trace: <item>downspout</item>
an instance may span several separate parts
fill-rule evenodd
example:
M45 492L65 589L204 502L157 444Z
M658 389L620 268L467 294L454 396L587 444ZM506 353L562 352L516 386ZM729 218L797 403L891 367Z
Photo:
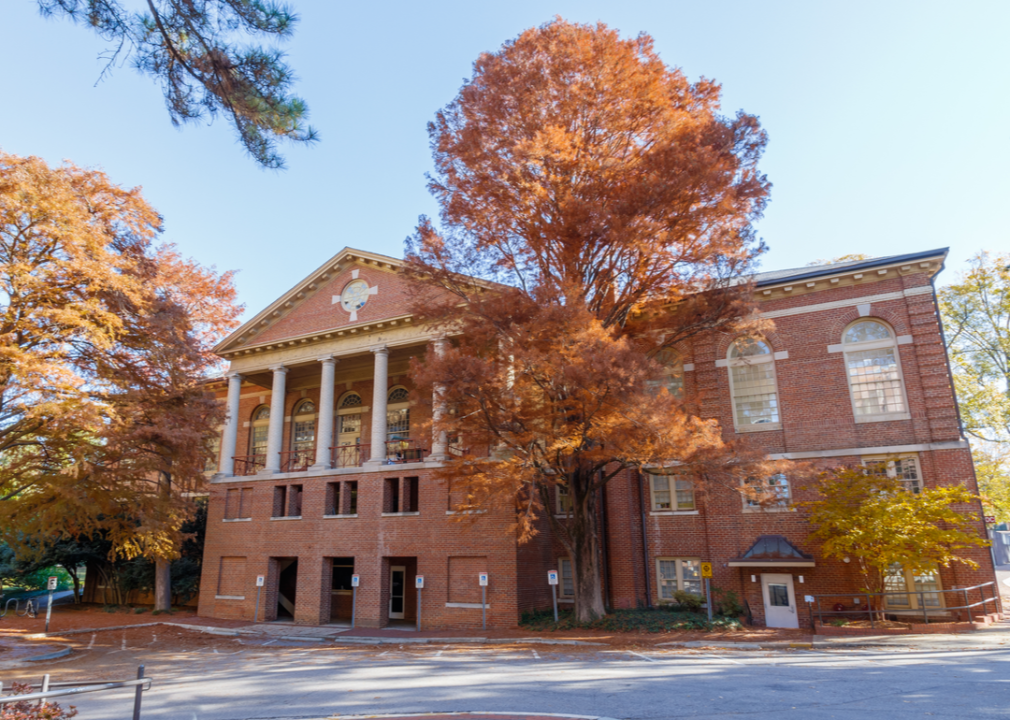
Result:
M653 606L651 596L652 585L651 584L646 523L646 512L644 498L644 483L641 471L636 469L638 477L638 484L640 505L643 561L646 587L646 607L652 610Z
M930 282L932 290L932 296L945 357L946 367L957 418L960 437L969 443L969 450L970 462L976 493L978 492L978 480L973 457L971 453L970 444L965 435L963 420L954 382L948 347L946 341L942 315L938 303L935 282L935 278L944 268L945 262L934 276L930 277ZM990 558L994 568L996 564L993 547L985 521L985 512L981 497L977 497L979 516L982 522L982 533L985 539L990 542ZM998 582L994 593L997 604L997 611L1003 613L1002 596L998 589ZM994 575L993 580L997 582L998 578Z

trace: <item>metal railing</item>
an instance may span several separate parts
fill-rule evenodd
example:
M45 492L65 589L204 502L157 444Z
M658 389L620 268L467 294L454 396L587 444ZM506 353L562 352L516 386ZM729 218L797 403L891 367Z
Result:
M422 462L428 451L427 449L419 446L415 440L407 438L403 439L391 440L386 442L386 462L392 464Z
M874 593L858 592L846 594L837 593L808 596L815 599L808 603L812 627L815 617L822 626L825 618L836 617L869 620L871 629L884 616L906 616L921 613L924 624L930 623L930 613L948 615L954 611L967 610L970 620L971 610L982 606L984 614L988 603L993 603L993 612L998 612L998 589L995 582L991 581L975 586L942 590L923 590ZM835 601L830 610L822 608L822 599L836 600L853 598L853 604L860 607L847 608L845 603ZM910 604L888 604L888 598L908 598L916 597L918 608ZM951 605L946 602L947 595L960 596L964 605ZM979 598L978 602L971 602L969 594L976 591ZM986 597L986 589L991 590L991 597ZM874 602L880 597L881 603Z
M280 468L281 472L299 472L307 470L314 462L315 449L313 445L311 448L289 451L280 453Z
M237 456L233 457L234 467L233 471L235 476L249 476L257 474L265 465L266 456L263 454L254 454L256 455Z
M92 682L78 682L50 683L48 674L44 675L41 685L31 685L30 688L39 688L40 692L15 695L2 696L4 683L0 682L0 705L16 703L47 700L53 698L64 697L96 692L132 687L136 688L134 697L133 720L141 720L142 692L150 690L154 679L144 677L145 665L140 665L137 672L137 679L133 680L109 682L96 681ZM54 690L50 688L62 688Z
M360 467L367 458L369 450L360 444L349 444L347 445L333 446L330 448L331 452L331 466L335 468Z

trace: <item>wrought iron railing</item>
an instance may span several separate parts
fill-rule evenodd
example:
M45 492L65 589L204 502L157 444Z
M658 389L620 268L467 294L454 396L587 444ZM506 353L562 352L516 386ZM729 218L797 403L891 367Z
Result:
M402 439L390 440L386 442L386 462L398 464L403 463L422 462L428 450L419 446L417 442L412 439L406 438Z
M948 615L955 611L967 610L970 620L971 610L980 607L985 615L989 603L993 603L991 612L998 612L998 589L995 582L990 581L976 586L943 590L919 590L875 593L857 592L846 594L837 593L808 596L811 626L815 617L822 626L825 618L868 620L871 628L887 615L896 616L922 615L923 622L929 624L931 615ZM918 607L912 607L911 603L898 605L888 604L888 598L916 598ZM954 602L963 601L962 605L951 605L946 601L948 596L954 596ZM836 601L825 609L825 602L830 603ZM973 595L979 599L972 603ZM851 603L838 601L851 599Z
M368 449L360 444L349 444L331 447L331 466L335 468L339 468L360 467L368 456Z
M234 476L250 476L256 474L265 467L266 454L254 454L256 455L237 456L233 458L234 466Z
M280 453L280 468L281 472L299 472L307 470L314 462L315 453L314 446L310 448L304 448Z

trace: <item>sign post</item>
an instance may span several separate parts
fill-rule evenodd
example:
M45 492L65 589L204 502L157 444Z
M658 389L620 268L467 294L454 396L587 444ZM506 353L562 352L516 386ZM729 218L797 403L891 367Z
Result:
M50 624L51 612L53 600L53 591L57 588L58 580L57 576L49 576L47 584L48 592L48 599L45 628L45 632L48 633Z
M484 572L479 574L479 582L482 593L482 626L486 631L486 590L488 583L488 573Z
M708 562L701 562L701 574L705 581L705 587L708 621L711 622L713 618L713 606L711 594L710 581L712 574L712 563Z
M417 620L416 627L417 631L421 631L422 605L422 593L424 586L424 575L415 575L415 586L417 590Z
M555 569L548 571L548 581L552 591L552 598L555 624L559 622L558 614L557 595L558 573Z
M360 582L360 576L356 574L351 575L352 597L352 620L351 629L353 630L355 626L356 616L356 595Z
M260 603L261 591L265 584L265 576L259 574L256 578L257 595L254 616L254 623L258 623L258 612Z

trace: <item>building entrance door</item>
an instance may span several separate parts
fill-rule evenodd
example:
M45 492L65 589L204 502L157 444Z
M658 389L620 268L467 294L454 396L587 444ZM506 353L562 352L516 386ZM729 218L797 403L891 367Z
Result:
M404 614L405 584L406 570L405 566L391 566L390 591L389 619L404 619Z
M772 628L799 628L792 574L762 574L762 590L765 613L766 626Z

